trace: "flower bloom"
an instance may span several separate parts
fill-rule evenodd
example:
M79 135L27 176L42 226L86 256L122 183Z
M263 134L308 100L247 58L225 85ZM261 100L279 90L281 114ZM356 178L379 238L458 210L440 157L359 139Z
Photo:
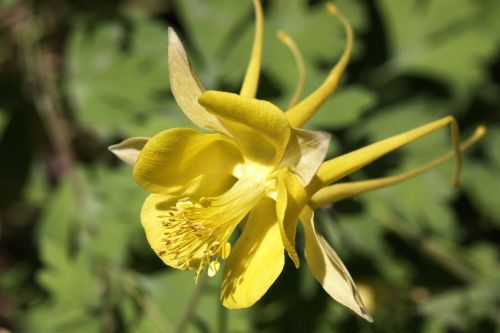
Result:
M221 261L225 260L220 300L228 308L249 307L261 298L283 270L286 251L297 268L301 264L295 246L297 222L301 221L305 236L305 258L312 273L329 295L367 320L371 321L353 280L339 257L315 229L313 209L371 190L391 185L417 175L455 156L457 161L457 180L461 165L460 152L485 134L482 126L461 146L458 142L458 127L453 117L447 117L323 162L326 154L330 138L328 133L301 129L336 88L350 58L353 46L353 34L351 26L333 4L327 4L327 11L340 19L346 31L347 45L343 54L322 85L302 101L298 102L303 82L302 74L290 107L284 112L272 103L255 98L261 62L263 31L263 15L260 0L254 0L256 27L253 49L240 94L204 89L190 66L182 43L173 30L169 29L168 62L172 92L178 105L195 125L212 133L207 134L185 128L167 129L150 138L131 138L109 148L122 160L134 166L133 173L136 180L149 194L141 210L141 220L148 241L154 251L166 265L183 270L194 269L196 280L205 269L210 277L220 270ZM454 150L415 170L396 176L349 183L337 183L341 179L386 154L400 147L447 125L451 125L454 141ZM303 68L300 52L291 38L281 31L279 37L295 55L299 69ZM240 237L231 245L233 232L239 226L243 227Z

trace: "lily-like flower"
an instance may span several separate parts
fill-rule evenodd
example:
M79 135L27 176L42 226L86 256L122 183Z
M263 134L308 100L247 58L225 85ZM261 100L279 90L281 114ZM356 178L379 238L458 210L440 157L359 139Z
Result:
M212 277L219 271L222 260L226 260L221 291L221 301L227 308L242 308L251 306L263 296L283 270L286 251L297 268L301 262L295 248L297 221L301 220L305 236L305 257L311 272L333 298L367 320L371 321L352 278L336 253L315 229L313 209L371 190L394 184L417 175L453 157L457 156L457 180L461 165L460 152L485 134L482 126L462 147L458 142L458 127L453 117L447 117L324 162L330 138L328 133L301 129L336 88L350 58L354 42L351 26L333 4L327 4L327 11L340 19L346 31L347 45L343 54L323 84L306 98L297 103L303 83L303 70L291 105L286 112L269 102L256 99L261 61L263 33L263 13L259 0L254 0L256 27L253 49L241 90L239 94L204 89L191 67L182 43L173 30L169 29L168 62L172 92L178 105L194 124L212 133L208 134L185 128L167 129L150 138L131 138L109 148L122 160L134 166L133 173L136 180L149 194L142 207L141 220L148 241L154 251L166 265L182 270L194 269L197 279L204 270ZM400 147L447 125L451 125L454 139L454 150L420 168L398 176L351 183L336 183L341 179L386 154ZM281 31L279 38L295 55L299 69L303 68L300 52L290 36ZM234 230L240 225L242 233L232 246Z

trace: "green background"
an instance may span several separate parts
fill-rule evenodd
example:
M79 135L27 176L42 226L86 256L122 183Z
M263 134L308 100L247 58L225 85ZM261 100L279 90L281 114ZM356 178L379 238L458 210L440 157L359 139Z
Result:
M479 124L486 124L489 135L466 153L461 188L452 188L453 162L405 183L364 195L318 210L317 224L344 261L369 304L376 323L370 325L329 298L304 265L296 271L289 259L279 279L258 304L248 310L226 311L218 302L220 276L193 286L193 273L176 271L164 267L146 243L138 215L146 193L135 184L130 169L105 150L107 146L130 136L149 136L169 127L191 126L173 100L169 88L166 60L167 26L173 26L185 42L190 58L206 87L237 92L249 57L253 35L253 14L250 0L199 0L165 1L143 0L83 1L46 0L42 1L0 0L0 326L16 332L337 332L500 332L500 200L497 195L500 188L500 0L339 0L337 4L353 24L357 38L353 57L340 87L307 126L332 132L331 157L450 114L459 120L464 138ZM346 45L341 25L325 12L322 1L290 0L264 0L266 20L265 50L259 96L285 108L295 87L297 72L291 53L275 38L276 30L284 29L297 41L306 59L306 94L320 85ZM426 162L451 148L449 130L443 130L387 156L349 178L353 180L396 174ZM304 241L299 231L299 249Z

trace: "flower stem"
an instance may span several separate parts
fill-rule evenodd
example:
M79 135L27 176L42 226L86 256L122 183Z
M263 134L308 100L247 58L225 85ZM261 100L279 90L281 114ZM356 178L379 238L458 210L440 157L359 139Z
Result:
M186 330L195 312L205 288L206 280L204 276L200 276L194 292L192 296L181 320L175 332L176 333L184 333Z
M220 333L226 333L227 331L227 310L221 303L218 298L219 297L215 297L216 300L218 308L218 328L217 332Z

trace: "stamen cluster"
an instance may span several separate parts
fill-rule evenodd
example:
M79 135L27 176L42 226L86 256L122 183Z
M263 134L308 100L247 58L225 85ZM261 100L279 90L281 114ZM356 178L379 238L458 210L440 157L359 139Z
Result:
M177 268L186 269L197 267L196 280L203 270L208 267L208 272L209 276L215 275L220 267L219 258L226 259L229 254L231 247L227 240L235 226L230 223L215 223L217 220L210 208L209 199L199 200L204 204L191 202L190 198L183 198L178 201L175 206L172 206L165 216L162 216L163 235L162 240L164 248L158 252L158 256L170 256L177 260L175 264Z

